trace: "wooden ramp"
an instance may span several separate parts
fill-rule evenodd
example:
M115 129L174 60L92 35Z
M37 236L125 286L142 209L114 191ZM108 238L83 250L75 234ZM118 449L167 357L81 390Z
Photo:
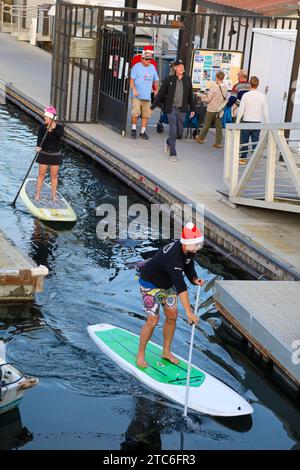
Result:
M44 277L48 274L48 269L44 266L37 266L32 260L21 253L7 238L0 230L0 302L17 302L33 300L35 293L42 290Z
M264 356L269 359L275 364L300 388L300 282L276 281L217 281L216 286L215 297L216 305L222 315L248 339L260 352Z

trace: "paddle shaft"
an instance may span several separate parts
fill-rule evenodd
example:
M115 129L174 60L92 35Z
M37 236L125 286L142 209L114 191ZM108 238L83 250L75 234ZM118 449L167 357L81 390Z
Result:
M190 376L191 371L192 355L194 339L195 329L195 325L193 322L192 328L189 353L188 365L187 378L186 389L185 398L184 413L184 417L188 416L187 415L188 403L189 394ZM198 288L196 301L194 313L197 315L198 308L200 295L200 286L199 284Z
M26 174L18 191L15 197L15 198L11 204L12 207L15 207L17 199L28 176L34 163L35 163L37 157L40 151L37 151L31 164ZM56 116L54 115L52 119L50 124L48 125L45 133L40 144L41 149L46 138L54 120Z

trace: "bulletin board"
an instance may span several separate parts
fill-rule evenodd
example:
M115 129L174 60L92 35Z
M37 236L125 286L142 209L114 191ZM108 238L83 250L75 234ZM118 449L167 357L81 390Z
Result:
M243 53L239 51L228 51L197 49L193 52L192 71L192 81L194 90L203 90L201 91L209 90L216 80L216 73L221 70L225 73L224 81L226 84L229 91L231 90L234 85L238 81L237 74L240 70L242 65Z

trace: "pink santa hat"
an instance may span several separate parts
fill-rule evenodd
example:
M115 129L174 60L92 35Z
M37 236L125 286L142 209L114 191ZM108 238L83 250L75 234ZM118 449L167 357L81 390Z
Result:
M55 108L56 107L50 106L46 106L44 110L44 116L55 120L57 119L57 112Z

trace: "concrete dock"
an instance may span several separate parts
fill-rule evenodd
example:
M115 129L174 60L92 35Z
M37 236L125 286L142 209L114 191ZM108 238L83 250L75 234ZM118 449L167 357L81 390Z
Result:
M215 302L218 309L221 313L253 346L266 360L270 361L292 381L300 391L300 282L293 282L243 281L216 281Z
M128 137L123 138L110 129L99 124L66 124L66 142L93 158L114 174L128 183L151 201L172 204L196 203L205 205L205 232L207 242L244 268L252 272L254 276L273 280L300 280L300 215L246 207L230 208L220 201L220 194L216 191L222 187L224 150L212 149L213 133L209 135L207 143L201 146L192 139L184 139L178 143L179 161L174 164L169 162L164 152L164 134L157 134L154 127L149 129L150 140L146 143L138 139L134 141ZM43 108L50 100L51 66L51 55L43 50L18 41L6 34L0 32L0 54L1 66L0 79L9 99L37 118L42 115Z
M38 266L28 257L22 254L7 238L4 233L0 231L0 302L20 302L33 300L35 293L42 291L44 278L48 273L48 269L44 266Z

